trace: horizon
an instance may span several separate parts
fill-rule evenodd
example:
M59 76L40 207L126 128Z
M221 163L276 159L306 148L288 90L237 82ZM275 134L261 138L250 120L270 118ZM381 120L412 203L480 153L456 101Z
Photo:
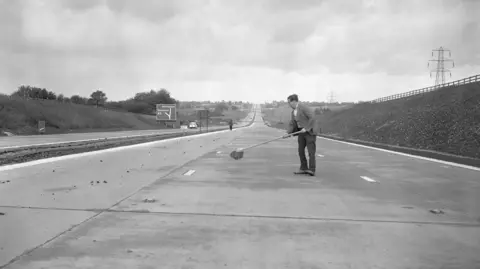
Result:
M334 91L337 102L370 101L374 99L435 85L435 74L429 75L434 66L427 67L427 61L434 59L431 51L442 46L451 50L451 58L456 62L451 74L446 74L446 83L478 74L480 69L480 23L476 14L480 14L480 1L463 0L441 1L380 1L372 0L354 1L342 0L302 1L273 0L238 2L213 0L161 1L93 0L79 2L72 0L52 0L46 1L21 0L17 1L0 1L0 61L4 63L0 67L0 93L10 94L20 85L36 86L69 96L77 94L87 98L95 89L104 91L110 101L126 100L141 92L165 87L176 100L233 100L256 103L284 100L289 95L296 92L303 101L325 102L329 93Z

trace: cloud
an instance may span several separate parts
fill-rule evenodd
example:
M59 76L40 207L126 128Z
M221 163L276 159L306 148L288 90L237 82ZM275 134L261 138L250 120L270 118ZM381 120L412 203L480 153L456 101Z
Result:
M0 91L9 92L20 84L32 84L57 90L68 95L80 93L87 96L95 88L104 88L111 99L123 98L149 88L167 87L176 98L208 99L251 98L259 100L273 96L279 99L294 91L307 98L324 98L331 89L351 99L375 98L394 92L427 86L433 82L428 75L427 61L431 59L431 50L442 46L450 48L457 67L452 70L454 80L474 74L480 65L479 2L470 0L386 1L371 0L355 1L346 0L298 1L276 0L248 1L198 0L179 1L75 0L20 0L16 1L0 0L0 76L7 78L0 82Z
M56 4L66 9L69 9L73 11L84 12L103 4L105 2L102 0L87 0L77 1L53 0L49 0L52 1L56 1Z
M295 1L283 0L268 0L263 2L265 7L269 10L278 11L294 11L310 9L315 8L321 5L324 2L321 0L299 0Z
M175 2L167 1L159 1L149 0L141 1L115 0L107 0L107 5L109 9L117 13L126 14L149 20L156 23L165 21L170 19L174 17L176 13L180 11L175 4Z

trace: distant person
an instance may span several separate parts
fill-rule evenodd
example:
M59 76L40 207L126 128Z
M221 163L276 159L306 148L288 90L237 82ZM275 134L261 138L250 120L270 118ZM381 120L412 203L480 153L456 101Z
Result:
M298 152L300 160L300 169L293 174L308 174L314 177L316 170L316 160L315 156L316 152L316 138L317 134L315 130L315 121L314 114L310 107L298 101L298 95L293 94L287 97L288 105L292 108L291 119L287 130L287 134L283 136L288 138L288 134L300 131L303 132L294 136L298 136ZM309 160L308 164L305 154L305 147L308 149Z
M229 127L231 131L233 127L233 121L231 118L229 121Z

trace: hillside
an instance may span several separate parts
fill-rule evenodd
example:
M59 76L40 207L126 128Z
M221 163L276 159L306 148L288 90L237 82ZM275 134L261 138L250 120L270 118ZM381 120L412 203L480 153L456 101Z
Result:
M380 103L362 103L345 110L318 115L317 119L322 129L322 133L335 135L346 138L406 147L429 150L476 158L480 158L480 83L475 83L452 88L445 88L421 95Z
M320 116L318 120L322 127L324 133L338 134L342 137L400 146L431 150L469 157L480 158L480 83L464 85L456 88L445 88L425 94L388 102L374 104L366 103L355 106L351 109L335 113L331 113Z
M60 103L50 100L36 100L10 99L5 96L0 96L0 127L5 131L10 131L16 134L32 134L37 132L37 124L39 120L46 120L47 133L67 133L71 131L90 131L98 129L100 131L130 129L153 129L160 128L156 122L155 116L145 115L123 112L107 111L101 108L97 108L89 106L68 103Z
M87 132L129 130L162 129L166 127L157 123L155 115L149 115L115 111L109 110L99 107L70 103L62 103L51 100L27 100L20 98L9 99L6 95L0 95L0 131L5 131L20 135L36 134L38 121L45 120L46 124L46 129L48 134L77 132ZM237 110L232 111L224 111L215 117L211 117L210 126L226 124L229 118L237 121L244 118L248 114L248 110L243 111ZM188 113L184 110L180 109L176 125L179 126L181 122L187 122L191 120L198 120L196 113Z

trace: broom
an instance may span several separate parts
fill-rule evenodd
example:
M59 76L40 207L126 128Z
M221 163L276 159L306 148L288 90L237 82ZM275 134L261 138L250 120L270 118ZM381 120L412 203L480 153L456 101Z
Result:
M292 136L298 134L302 133L302 131L299 131L294 133L288 134L288 136L286 137L283 136L270 140L257 144L244 148L238 148L230 153L231 158L238 160L244 157L244 152L246 149L250 149L267 143Z

